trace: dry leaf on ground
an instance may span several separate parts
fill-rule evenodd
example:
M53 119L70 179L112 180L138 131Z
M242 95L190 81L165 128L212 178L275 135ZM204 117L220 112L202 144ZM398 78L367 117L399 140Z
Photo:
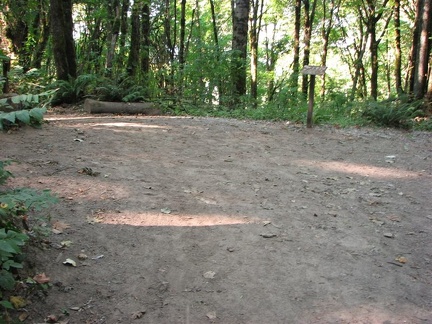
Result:
M34 279L37 283L42 284L50 282L50 278L45 275L45 273L40 273L42 274L38 274L33 277L33 281Z

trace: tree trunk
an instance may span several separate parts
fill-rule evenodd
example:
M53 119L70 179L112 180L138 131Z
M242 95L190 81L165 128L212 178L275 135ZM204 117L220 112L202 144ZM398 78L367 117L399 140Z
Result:
M263 0L253 0L252 3L252 14L250 19L251 21L250 25L251 27L249 35L250 39L251 57L251 93L251 97L253 100L253 105L255 109L257 107L258 89L258 47L259 35L261 27L262 16L263 10Z
M304 4L304 19L305 17L304 24L304 30L305 28L304 37L304 47L303 66L309 65L310 59L310 45L312 37L312 32L313 22L315 14L316 4L317 6L317 0L313 0L312 7L310 11L310 4L309 0L303 0ZM308 92L308 75L304 74L302 78L302 93L306 96Z
M120 0L115 0L111 3L110 1L108 6L109 10L108 10L110 18L110 34L108 38L109 42L108 47L106 58L106 62L105 67L109 76L111 75L112 71L113 63L115 52L117 42L120 31L121 20L120 5Z
M235 0L233 16L234 25L233 26L233 33L232 48L233 52L232 57L232 66L231 71L233 83L233 96L236 104L238 101L239 97L246 94L246 68L247 52L248 30L248 18L250 5L249 0Z
M137 1L135 1L132 7L131 20L131 41L127 68L130 76L136 76L138 72L139 68L140 56L140 40L141 35L140 30L140 3Z
M57 79L62 80L69 80L69 78L76 78L77 74L75 51L75 47L73 37L72 5L72 0L50 0L50 9L51 31L53 51L57 75Z
M151 27L150 14L150 1L149 1L143 5L142 16L142 38L143 36L142 53L141 68L143 73L147 76L150 71L150 45L151 47L150 38Z
M298 86L298 81L300 70L300 39L301 17L301 0L295 0L295 11L294 34L294 47L293 52L294 50L293 67L293 73L290 78L290 84L289 86L297 92Z
M430 40L432 32L432 24L431 13L432 7L431 0L418 0L416 10L415 29L413 35L413 53L411 66L414 68L411 75L410 91L415 99L421 99L425 97L427 93L428 79L429 75L428 71L429 67L429 62L432 42Z
M370 89L371 93L371 97L376 101L378 97L378 71L379 67L378 56L378 49L381 38L384 34L390 20L390 15L387 19L381 36L377 38L377 25L379 21L382 17L386 6L389 0L384 0L380 8L376 7L376 0L363 0L364 20L369 36L369 45L371 66Z
M323 44L321 58L321 65L326 67L327 62L328 50L330 34L333 28L333 25L335 12L337 12L340 6L342 0L331 0L330 5L328 16L327 15L327 9L326 2L329 0L323 0L322 4L323 8L322 28L321 33L323 41ZM321 97L323 100L325 95L326 89L326 73L322 77Z
M219 66L221 52L220 54L220 48L218 34L218 29L217 25L215 9L214 0L209 0L211 11L212 20L213 34L215 44L216 56L216 64ZM223 97L224 93L222 87L222 82L220 76L218 75L216 80L218 97L219 103L223 100Z
M401 28L400 17L400 0L395 0L394 5L394 9L393 13L394 17L395 37L395 58L394 67L395 71L394 71L396 91L400 96L403 92L402 85L402 75L401 71L402 67L402 61L401 38L401 33L400 26Z

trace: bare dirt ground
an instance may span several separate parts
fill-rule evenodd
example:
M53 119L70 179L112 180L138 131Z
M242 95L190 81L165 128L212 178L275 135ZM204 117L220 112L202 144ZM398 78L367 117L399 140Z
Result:
M1 159L14 159L20 162L9 168L16 176L9 184L43 189L51 188L62 200L49 211L58 233L49 237L50 247L34 253L34 273L46 273L53 285L47 296L35 295L26 309L29 313L28 323L42 323L51 313L65 323L398 323L432 323L432 134L379 129L318 127L307 129L301 125L206 118L195 118L69 115L52 114L46 118L51 121L41 129L24 128L9 134L1 133ZM76 267L63 264L68 257L76 262Z

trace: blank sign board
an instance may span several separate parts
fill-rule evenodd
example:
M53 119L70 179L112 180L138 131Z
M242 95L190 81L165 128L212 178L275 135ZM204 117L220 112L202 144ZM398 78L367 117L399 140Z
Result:
M305 65L302 70L302 74L313 75L324 75L327 68L326 66L313 66Z

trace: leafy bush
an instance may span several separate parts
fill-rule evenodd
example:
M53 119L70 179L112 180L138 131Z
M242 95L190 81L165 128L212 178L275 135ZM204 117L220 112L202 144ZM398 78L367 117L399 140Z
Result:
M17 269L23 268L22 259L23 248L27 243L31 237L35 238L43 232L37 229L37 223L42 221L46 223L46 217L42 216L34 216L33 213L38 212L56 202L57 198L51 195L51 193L47 190L39 192L29 188L13 189L4 189L3 186L9 178L14 175L10 172L5 170L5 166L10 165L12 161L0 161L0 305L7 309L12 309L11 303L4 299L4 292L13 290L16 282L15 274ZM34 225L30 230L29 219L31 213L35 218L31 221Z
M20 124L30 125L36 127L41 125L43 121L43 117L46 112L46 106L50 103L51 99L55 92L53 89L39 94L26 94L14 96L13 97L0 99L0 130L6 129L12 127L20 126Z

